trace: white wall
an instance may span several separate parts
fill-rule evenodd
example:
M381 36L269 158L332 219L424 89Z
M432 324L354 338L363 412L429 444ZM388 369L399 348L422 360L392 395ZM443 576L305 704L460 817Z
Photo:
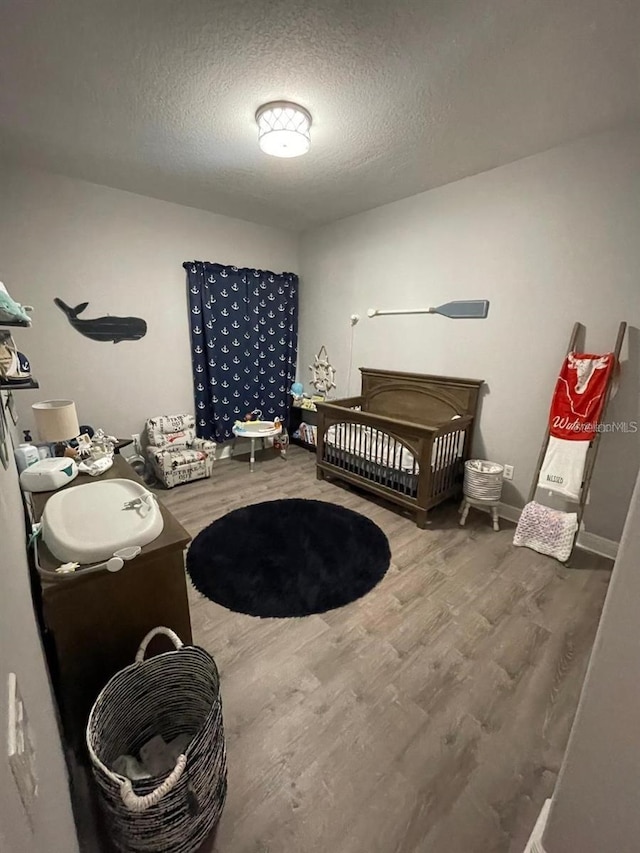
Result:
M283 230L253 224L80 181L37 172L0 173L0 276L16 299L34 306L33 327L14 331L19 347L29 356L40 390L16 392L22 428L32 426L30 404L43 399L66 397L76 400L80 420L123 436L140 431L147 416L193 410L190 351L184 261L196 259L283 271L297 271L297 236ZM8 671L16 671L36 737L40 793L33 836L29 828L5 760L0 762L0 847L10 853L57 851L71 853L77 849L63 761L46 671L31 602L18 481L13 463L7 472L0 466L0 530L2 578L0 586L0 733L3 744L6 736L6 688ZM52 301L56 295L72 306L88 300L87 317L111 314L142 316L148 322L148 333L141 341L112 344L94 342L77 333Z
M638 478L613 573L563 764L555 790L543 841L545 853L636 853L640 847L640 811L638 807L638 769L640 765L640 740L638 736L638 708L640 704L640 631L638 627L638 601L640 597L640 478Z
M623 383L610 413L613 418L640 420L638 396L640 369L640 167L640 128L624 132L593 137L305 233L301 245L301 301L299 378L307 383L312 355L324 344L338 373L338 394L357 393L359 385L358 365L481 378L488 383L474 452L515 466L515 480L505 486L503 498L508 504L523 505L543 434L552 388L575 319L588 325L588 350L598 352L612 349L619 320L627 320L632 326L624 353ZM618 540L640 460L640 434L604 436L586 521L589 532ZM424 307L462 298L490 298L491 312L486 321L451 321L434 315L366 319L366 308ZM353 311L363 317L353 333L353 371L348 384L350 315Z
M193 412L193 400L184 261L195 259L282 271L298 271L296 234L80 181L38 172L0 173L0 277L16 300L35 306L32 329L17 332L15 338L29 358L41 389L19 395L23 426L31 425L30 404L42 399L69 398L76 400L80 420L123 437L140 430L148 417L162 413ZM78 333L52 301L56 295L72 306L88 300L89 306L81 316L91 318L107 314L140 316L148 322L148 332L142 340L115 344L91 341Z
M11 450L11 465L6 471L0 463L0 563L2 578L0 593L0 742L2 751L0 759L0 850L4 853L73 853L78 850L70 803L67 778L44 658L33 610L25 546L24 520L17 474ZM6 756L7 710L7 682L9 672L15 672L35 739L38 791L32 831L23 808Z

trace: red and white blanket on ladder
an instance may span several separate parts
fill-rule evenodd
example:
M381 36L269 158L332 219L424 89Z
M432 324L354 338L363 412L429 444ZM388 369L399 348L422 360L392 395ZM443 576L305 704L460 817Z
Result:
M538 487L576 502L580 500L588 447L597 432L604 405L608 386L615 363L615 356L612 352L604 355L582 354L570 352L564 361L555 388L549 416L549 441L538 479ZM578 525L576 512L561 512L533 501L523 509L514 538L514 544L528 547L565 561L570 555Z
M578 502L580 496L587 452L590 443L596 434L602 413L607 389L615 361L613 352L602 355L569 353L564 361L555 388L549 418L549 442L537 486Z

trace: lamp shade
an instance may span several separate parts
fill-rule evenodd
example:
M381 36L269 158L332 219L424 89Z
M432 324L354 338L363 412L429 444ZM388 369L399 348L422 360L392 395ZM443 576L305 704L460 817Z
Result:
M61 442L76 438L79 434L79 426L75 403L68 400L50 400L33 404L32 408L39 437L43 442Z

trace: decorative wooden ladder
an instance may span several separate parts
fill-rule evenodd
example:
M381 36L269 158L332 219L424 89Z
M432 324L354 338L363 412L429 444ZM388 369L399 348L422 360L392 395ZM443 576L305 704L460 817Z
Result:
M565 564L571 559L581 525L597 456L602 432L596 431L587 452L583 477L577 509L577 530L573 540L571 553ZM605 394L604 403L599 423L604 422L615 378L617 374L617 367L627 327L627 322L620 322L614 350L615 362L614 368L611 372ZM537 492L539 475L543 464L549 441L550 435L549 424L547 419L547 427L538 458L527 502L533 501ZM575 350L579 340L584 341L586 330L585 326L579 322L575 322L569 342L566 355Z

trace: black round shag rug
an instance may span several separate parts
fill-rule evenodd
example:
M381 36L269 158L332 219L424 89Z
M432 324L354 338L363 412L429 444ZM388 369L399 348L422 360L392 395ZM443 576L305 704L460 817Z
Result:
M321 501L292 499L260 503L233 511L200 532L193 541L187 555L187 569L195 588L209 599L234 611L261 617L299 617L327 611L354 601L369 592L385 576L390 560L390 550L387 538L377 525L360 514L345 508Z

